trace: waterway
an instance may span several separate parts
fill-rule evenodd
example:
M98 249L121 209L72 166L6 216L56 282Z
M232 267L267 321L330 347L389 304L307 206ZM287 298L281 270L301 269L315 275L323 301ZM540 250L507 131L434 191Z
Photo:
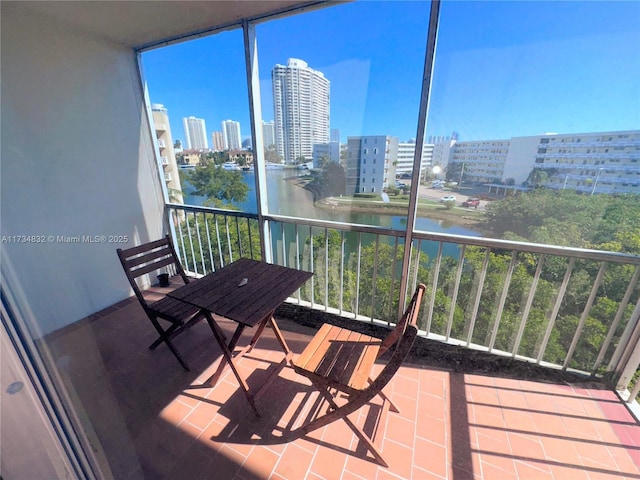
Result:
M396 215L383 215L371 213L334 212L315 207L312 193L284 179L298 173L294 170L267 170L267 185L268 207L269 213L302 218L328 220L340 222L372 225L395 230L404 230L406 226L406 216ZM477 232L470 229L427 218L416 218L416 230L472 236L482 236ZM257 204L255 186L255 177L253 172L242 172L243 178L249 189L246 201L234 203L236 207L245 212L257 213ZM184 199L185 204L202 206L205 198L192 195L187 186Z
M308 190L300 187L284 179L297 174L296 170L267 170L267 187L268 209L269 213L301 218L327 220L339 222L371 225L394 230L405 230L407 217L400 215L384 215L372 213L334 212L315 207L312 193ZM470 229L450 224L437 220L418 217L416 221L416 230L421 231L453 234L479 237L480 233ZM236 207L245 212L257 213L257 204L255 188L255 177L253 172L242 172L243 178L249 188L248 195L246 201L234 203ZM206 198L192 195L188 185L184 192L184 204L202 206ZM434 242L422 242L421 251L428 255L429 259L433 260L437 254L438 245ZM459 256L459 247L452 243L443 244L443 255L455 257ZM352 254L357 248L357 243L355 237L347 238L346 255ZM389 243L393 241L391 237L381 237L381 241ZM373 238L363 239L363 247L372 242ZM274 231L274 242L279 242L278 233ZM294 233L288 231L287 238Z

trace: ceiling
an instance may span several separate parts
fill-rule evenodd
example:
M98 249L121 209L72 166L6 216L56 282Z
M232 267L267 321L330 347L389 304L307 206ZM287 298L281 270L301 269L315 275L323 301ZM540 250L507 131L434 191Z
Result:
M166 41L233 24L245 19L252 19L300 7L318 7L321 1L266 0L160 1L62 1L2 2L2 7L22 9L80 33L87 33L109 41L136 49L154 45Z

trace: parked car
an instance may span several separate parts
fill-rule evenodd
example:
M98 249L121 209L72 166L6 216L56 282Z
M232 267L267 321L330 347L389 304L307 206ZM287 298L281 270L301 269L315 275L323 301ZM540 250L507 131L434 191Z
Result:
M441 198L440 198L439 202L442 203L448 202L451 201L456 202L456 197L453 195L448 195Z
M478 198L468 198L464 203L463 201L462 206L465 207L472 207L476 208L478 207L480 203L480 199Z
M407 184L403 182L397 181L396 179L395 186L396 188L401 189L406 188L407 186Z

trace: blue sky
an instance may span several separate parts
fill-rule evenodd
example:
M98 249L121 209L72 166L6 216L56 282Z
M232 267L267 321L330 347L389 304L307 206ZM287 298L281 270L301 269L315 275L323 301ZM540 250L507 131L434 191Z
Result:
M640 129L640 1L474 2L444 1L441 6L440 26L426 135L447 135L457 130L461 140L498 139L552 132L564 133ZM273 120L270 74L275 63L285 64L289 57L301 58L331 80L331 127L340 129L343 143L348 135L396 135L402 140L415 137L429 13L429 2L360 1L258 24L257 28L263 119ZM152 102L164 104L169 111L173 138L184 140L182 118L191 115L205 119L208 133L219 130L222 119L240 120L243 138L250 135L248 103L241 31L236 30L144 53L143 64Z

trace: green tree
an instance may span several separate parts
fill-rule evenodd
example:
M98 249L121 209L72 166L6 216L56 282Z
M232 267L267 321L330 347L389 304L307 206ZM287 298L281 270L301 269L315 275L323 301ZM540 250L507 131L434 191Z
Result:
M233 202L242 202L246 200L248 193L248 186L244 181L241 172L225 170L211 161L196 167L194 171L187 174L186 179L192 186L194 195L203 196L207 198L205 202L208 206L229 208L233 208Z
M534 168L530 173L525 183L532 185L536 188L542 188L549 180L549 173L545 170L537 168Z

